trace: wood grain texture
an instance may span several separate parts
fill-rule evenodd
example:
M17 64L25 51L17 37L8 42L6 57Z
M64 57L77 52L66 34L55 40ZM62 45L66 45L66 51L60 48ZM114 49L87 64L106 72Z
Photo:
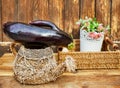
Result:
M48 15L49 17L48 10L48 0L34 0L33 3L33 10L32 8L33 12L33 20L48 20Z
M2 4L1 2L2 6L2 11L1 9L2 13L2 26L5 22L12 21L17 21L18 16L17 18L18 14L17 13L17 5L16 0L2 0ZM11 41L4 33L3 35L3 41Z
M111 20L112 18L111 23L111 33L115 41L116 40L120 40L120 15L119 17L120 13L120 9L119 11L120 5L120 1L118 0L113 0L112 3L112 13Z
M120 72L115 70L109 71L111 70L105 71L107 70L82 70L84 71L79 71L79 72L75 74L71 73L66 73L59 77L56 81L45 84L39 85L25 85L21 84L15 80L14 76L12 74L8 75L8 73L5 74L7 75L0 76L0 88L120 88L120 84L119 79L120 81L120 76L119 74Z
M65 0L65 19L64 17L65 25L65 32L70 33L68 34L73 34L74 39L75 38L79 38L79 27L80 26L76 25L76 23L79 19L79 13L80 9L79 2L80 4L79 0Z
M7 22L8 21L16 21L25 22L27 23L33 20L48 20L53 22L60 28L64 31L70 34L73 34L73 37L78 39L79 37L79 27L74 23L80 18L84 18L85 16L92 17L92 18L95 17L101 22L105 25L110 24L111 26L111 33L115 41L116 40L120 40L120 18L119 16L120 12L119 7L120 9L120 0L55 0L57 1L53 0L0 0L0 37L0 41L11 41L7 36L3 34L2 27L3 23Z
M9 53L4 54L1 58L0 56L0 70L6 71L7 70L12 70L13 68L13 64L14 58L15 58L13 54Z
M2 1L3 0L0 0L0 43L2 40L2 31L3 33L2 28L2 23L1 25L2 21L2 3L1 5Z
M92 19L95 15L95 0L81 0L81 5L80 3L81 7L81 11L80 14L81 18L85 18L85 16L92 17Z
M48 12L49 16L49 20L53 22L59 27L60 27L61 30L63 30L64 26L64 18L63 20L64 12L64 0L49 0L49 6L48 4L49 10L48 9L49 14Z
M27 23L31 21L32 21L33 17L33 0L18 0L18 20L19 22L23 22Z
M95 6L96 4L95 8L96 7L95 11L97 12L95 13L96 15L97 20L101 23L103 23L103 25L108 26L106 25L110 25L110 14L111 4L111 0L96 0L96 2Z

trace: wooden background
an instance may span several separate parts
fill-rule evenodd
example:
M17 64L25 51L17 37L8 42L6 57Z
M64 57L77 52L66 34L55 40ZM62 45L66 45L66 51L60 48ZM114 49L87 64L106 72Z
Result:
M111 27L111 35L113 35L115 41L116 40L120 40L120 0L0 0L0 41L11 41L9 38L4 35L2 28L3 23L7 22L8 21L18 21L27 23L33 20L37 20L39 19L52 21L53 22L64 31L73 35L75 39L79 38L79 29L77 25L74 23L80 18L84 18L85 16L92 17L96 17L99 22L103 22L104 26L105 25L109 24Z

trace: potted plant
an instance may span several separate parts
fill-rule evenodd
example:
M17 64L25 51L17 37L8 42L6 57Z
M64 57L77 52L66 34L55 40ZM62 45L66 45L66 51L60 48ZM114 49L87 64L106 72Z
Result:
M98 22L95 17L94 19L93 17L93 19L91 18L85 17L85 19L81 19L75 23L78 24L80 28L80 51L101 51L102 44L104 39L104 36L105 32L109 30L110 29L109 25L105 27L104 25L103 27L103 24Z

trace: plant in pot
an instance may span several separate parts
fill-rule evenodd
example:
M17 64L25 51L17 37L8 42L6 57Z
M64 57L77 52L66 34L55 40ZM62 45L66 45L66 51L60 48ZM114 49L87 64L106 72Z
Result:
M105 27L104 25L103 27L103 24L98 22L95 17L94 19L93 17L93 19L91 18L85 17L85 19L81 19L75 23L78 24L80 28L80 51L101 51L102 44L104 39L104 36L105 32L109 30L110 29L109 25Z

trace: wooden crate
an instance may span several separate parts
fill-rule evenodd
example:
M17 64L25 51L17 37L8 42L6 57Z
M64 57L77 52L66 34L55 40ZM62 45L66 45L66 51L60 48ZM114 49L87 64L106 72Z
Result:
M7 53L5 54L1 57L0 58L0 70L12 70L13 65L14 57L11 53Z

